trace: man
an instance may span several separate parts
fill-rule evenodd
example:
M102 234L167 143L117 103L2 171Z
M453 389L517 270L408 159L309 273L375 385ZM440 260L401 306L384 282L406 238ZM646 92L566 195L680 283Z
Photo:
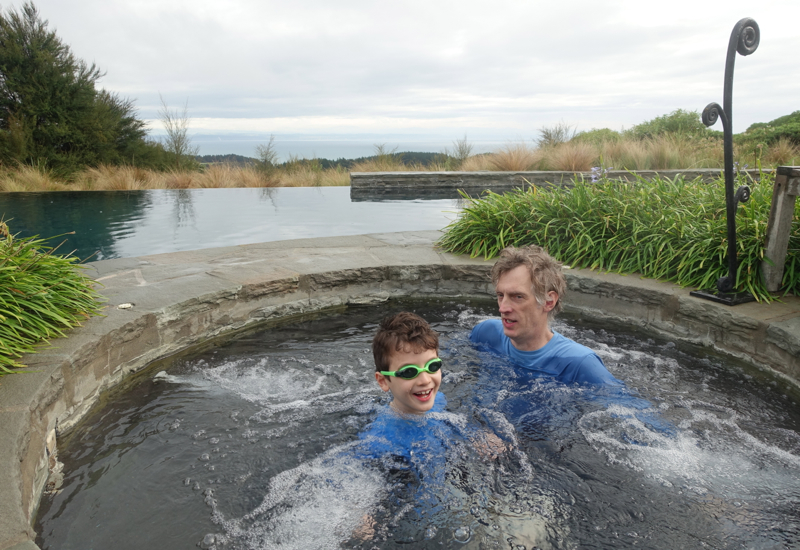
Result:
M474 328L470 336L472 342L483 345L496 352L509 356L514 363L537 374L552 376L565 383L611 384L617 385L621 384L606 368L599 357L590 349L571 340L552 330L549 325L550 318L563 309L560 299L566 293L566 282L559 263L544 250L536 245L522 248L509 247L503 250L491 273L497 296L500 318L483 321Z

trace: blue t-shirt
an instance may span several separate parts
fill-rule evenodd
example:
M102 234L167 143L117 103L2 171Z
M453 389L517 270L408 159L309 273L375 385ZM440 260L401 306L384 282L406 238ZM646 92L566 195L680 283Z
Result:
M496 365L486 365L492 374L484 383L479 401L483 406L500 410L521 432L537 438L549 433L569 433L577 422L586 412L600 406L615 411L614 416L635 416L647 429L671 436L676 433L676 427L662 419L650 402L634 395L606 369L600 358L590 349L569 339L554 331L554 335L546 345L535 351L521 351L516 349L503 331L501 321L495 318L479 323L469 336L471 341L495 353L508 357L515 368L509 369ZM562 384L570 384L575 382L588 384L592 386L581 387L578 393L565 393ZM504 389L511 380L518 391L509 393ZM637 442L637 436L623 434L622 438L629 442ZM545 379L553 380L555 384L534 382Z
M437 414L443 411L447 403L444 393L437 392L433 406L427 413L420 415L401 414L386 406L377 417L359 436L362 441L361 451L365 457L378 458L388 454L408 460L443 457L446 449L446 441L451 440L452 428Z
M475 326L470 335L470 340L474 343L483 345L496 352L507 356L517 365L541 375L551 376L564 383L579 383L620 385L621 383L607 370L602 361L592 350L567 338L556 332L546 345L536 351L521 351L515 348L508 337L504 334L501 321L497 319L491 319L482 322Z

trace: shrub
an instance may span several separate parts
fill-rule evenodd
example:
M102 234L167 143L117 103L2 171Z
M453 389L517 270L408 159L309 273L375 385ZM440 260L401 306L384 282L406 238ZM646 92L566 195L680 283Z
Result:
M621 141L622 135L618 132L605 127L601 129L594 129L576 134L572 141L587 143L597 146L609 142L615 143Z
M665 134L670 134L684 136L701 136L706 134L707 130L696 111L687 111L682 109L678 109L668 114L660 116L653 119L634 126L625 132L626 135L636 139L644 139L653 138Z
M17 360L23 355L34 352L37 345L54 337L64 336L64 332L99 311L99 296L94 289L94 282L80 272L81 266L74 265L78 258L55 255L55 249L46 245L46 240L35 238L16 239L11 235L6 223L0 221L0 375L14 372L25 366Z
M573 127L563 122L561 122L551 127L544 127L539 130L539 136L537 143L540 148L554 147L571 141L576 135L576 133Z

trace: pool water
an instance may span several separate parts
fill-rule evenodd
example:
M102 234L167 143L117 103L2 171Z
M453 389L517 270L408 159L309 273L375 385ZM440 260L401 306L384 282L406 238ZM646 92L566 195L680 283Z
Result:
M292 239L420 230L440 230L456 218L461 203L460 199L408 200L351 201L349 187L209 189L25 193L0 193L0 219L8 220L12 232L22 237L37 235L43 237L64 236L51 242L54 247L65 239L58 252L64 254L72 252L83 261L89 261Z
M41 549L79 549L434 548L566 548L792 548L800 545L800 414L796 390L782 380L727 359L564 315L553 328L595 349L626 390L572 386L526 376L495 355L474 349L467 340L471 326L495 312L492 303L400 302L377 308L356 308L345 313L257 332L206 352L188 355L152 369L135 385L98 410L60 441L59 458L64 464L64 486L43 497L36 527ZM389 401L374 381L370 342L381 317L403 308L419 312L440 332L447 410L436 418L455 434L483 432L502 445L488 446L457 436L447 443L443 458L420 448L413 468L393 458L367 460L358 454L359 437Z

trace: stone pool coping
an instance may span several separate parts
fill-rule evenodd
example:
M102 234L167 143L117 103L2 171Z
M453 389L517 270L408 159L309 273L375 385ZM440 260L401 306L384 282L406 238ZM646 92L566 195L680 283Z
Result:
M69 430L98 401L100 394L152 362L217 336L268 322L354 304L378 303L397 297L490 297L493 293L487 274L493 262L445 253L434 248L438 230L282 241L88 263L90 274L105 286L100 290L107 299L104 317L94 317L46 350L23 359L31 366L28 373L0 378L0 542L0 550L37 550L31 520L46 484L57 432ZM733 308L689 296L689 290L665 282L572 269L566 271L569 289L565 302L567 309L578 310L588 317L601 317L634 325L673 339L706 345L785 374L788 383L800 381L800 298L792 297L775 304L745 304ZM124 303L133 303L130 309L118 309Z

